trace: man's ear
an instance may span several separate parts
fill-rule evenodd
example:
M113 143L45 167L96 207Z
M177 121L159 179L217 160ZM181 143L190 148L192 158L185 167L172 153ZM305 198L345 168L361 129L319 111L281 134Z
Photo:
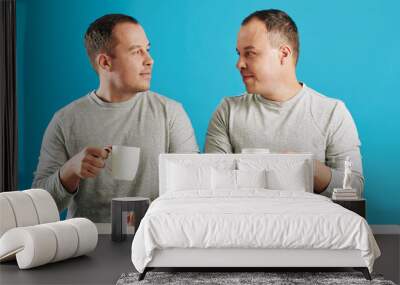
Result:
M99 53L96 58L96 63L97 61L98 68L106 71L110 71L112 66L111 59L109 56L103 53Z
M288 63L291 59L292 55L292 50L290 46L286 45L282 45L279 50L280 57L280 61L281 65L284 65Z

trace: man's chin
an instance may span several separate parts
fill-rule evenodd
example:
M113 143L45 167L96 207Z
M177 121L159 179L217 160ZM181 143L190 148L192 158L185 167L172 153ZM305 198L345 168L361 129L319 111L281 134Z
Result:
M145 84L147 85L139 86L139 88L137 88L137 92L144 92L150 90L150 84Z
M246 86L246 92L250 94L255 94L257 93L256 89L252 86L247 86L246 84L245 88Z

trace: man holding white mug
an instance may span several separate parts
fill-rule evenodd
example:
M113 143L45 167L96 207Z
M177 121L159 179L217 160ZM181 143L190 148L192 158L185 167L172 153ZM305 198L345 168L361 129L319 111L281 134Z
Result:
M149 91L153 62L149 52L150 44L143 29L135 18L121 14L109 14L98 19L90 25L85 35L85 46L92 65L99 77L99 85L98 89L64 107L55 114L44 135L37 169L32 187L47 189L52 194L60 211L68 207L68 217L86 217L95 222L110 222L110 202L113 197L141 196L153 199L158 196L158 157L160 153L198 153L198 148L191 123L181 104L168 98ZM104 169L109 162L108 158L111 145L115 145L140 148L140 162L135 180L115 180L110 173Z

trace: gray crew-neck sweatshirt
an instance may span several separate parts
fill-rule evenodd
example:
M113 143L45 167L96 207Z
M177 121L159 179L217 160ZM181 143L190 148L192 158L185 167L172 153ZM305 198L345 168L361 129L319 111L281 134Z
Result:
M332 179L323 194L327 196L331 195L333 189L342 187L344 172L344 159L349 156L353 164L353 173L352 186L363 191L364 179L362 173L362 164L360 152L360 143L355 124L349 112L342 101L324 96L303 84L302 89L292 98L283 102L279 102L268 100L257 94L245 94L241 96L230 97L224 98L214 114L209 124L204 152L215 153L240 153L243 148L267 148L272 152L306 152L313 153L315 159L321 161L332 169Z
M95 222L110 222L110 202L113 197L136 196L148 197L154 200L158 195L158 157L160 153L198 153L198 148L193 129L190 121L182 106L178 102L149 91L139 93L127 101L116 103L108 103L103 101L93 92L75 101L58 111L51 120L44 135L38 164L33 183L33 187L47 189L55 200L60 211L68 206L68 217L86 217ZM135 146L141 149L139 166L135 180L131 181L113 180L109 170L111 163L110 159L106 161L106 166L96 178L81 179L77 192L72 194L65 190L59 179L59 169L68 160L87 146L103 147L106 145L116 145Z

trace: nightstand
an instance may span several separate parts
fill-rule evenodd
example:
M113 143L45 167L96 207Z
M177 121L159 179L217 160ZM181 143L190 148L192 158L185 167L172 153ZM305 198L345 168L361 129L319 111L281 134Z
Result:
M333 202L338 204L347 209L352 211L356 213L364 218L366 218L366 201L365 199L351 200L334 200L332 199Z
M111 236L113 241L122 241L126 239L129 234L133 239L133 236L137 230L141 221L145 214L150 204L150 199L141 197L123 197L119 198L113 198L111 202L112 225L112 229Z

